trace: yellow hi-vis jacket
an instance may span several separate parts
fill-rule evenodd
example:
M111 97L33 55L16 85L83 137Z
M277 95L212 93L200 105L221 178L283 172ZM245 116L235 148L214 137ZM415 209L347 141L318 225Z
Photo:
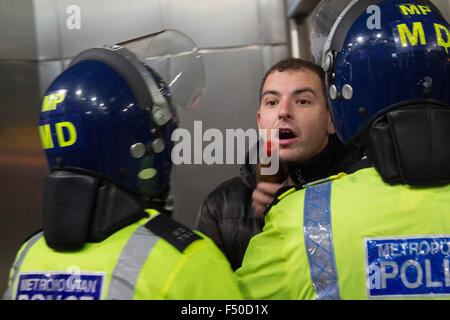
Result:
M165 299L174 300L197 299L242 299L234 275L226 258L210 239L197 232L193 232L154 210L146 210L152 217L143 219L118 231L100 243L86 243L82 250L58 252L48 247L42 233L37 234L24 244L18 253L10 273L9 286L5 294L4 299L46 300L83 299L87 300L108 299L130 300L135 299ZM157 222L159 226L170 224L172 239L171 243L151 231L148 226ZM182 245L187 241L187 246Z
M413 187L405 185L389 185L383 182L374 168L367 168L350 175L340 174L298 191L292 189L279 196L266 216L264 231L250 240L241 268L236 271L242 293L246 299L333 299L440 298L450 297L450 185L438 187Z

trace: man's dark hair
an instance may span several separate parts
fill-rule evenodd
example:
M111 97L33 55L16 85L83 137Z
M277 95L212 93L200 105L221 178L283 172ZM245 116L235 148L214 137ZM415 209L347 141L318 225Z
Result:
M290 57L279 61L268 70L262 80L260 88L260 102L262 98L262 91L266 80L268 76L272 73L276 71L280 72L289 71L309 70L314 73L318 76L321 82L322 88L322 92L325 100L326 108L329 109L328 104L328 100L327 89L325 81L325 73L322 67L309 61L297 58Z

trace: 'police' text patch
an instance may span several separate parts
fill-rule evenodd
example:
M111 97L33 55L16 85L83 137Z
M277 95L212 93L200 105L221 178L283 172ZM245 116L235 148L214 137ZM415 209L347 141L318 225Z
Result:
M366 270L366 285L368 298L394 298L444 296L450 296L450 270L449 266L450 256L450 235L423 235L421 236L365 238L364 243Z

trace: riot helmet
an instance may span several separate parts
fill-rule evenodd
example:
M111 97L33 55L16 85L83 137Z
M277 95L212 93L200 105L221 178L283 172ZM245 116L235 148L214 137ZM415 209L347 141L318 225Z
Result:
M399 0L382 1L378 0L328 1L320 2L313 14L313 26L310 34L313 54L316 61L326 72L332 118L338 137L346 144L354 143L366 147L367 154L386 182L414 184L443 183L450 179L450 170L445 162L450 158L450 108L450 36L448 23L437 8L428 0L403 1Z
M77 170L91 173L107 179L136 194L151 197L156 197L166 190L170 177L172 144L171 135L178 122L176 107L190 109L196 106L204 91L204 74L202 57L193 41L185 35L175 30L168 30L114 45L108 45L83 51L72 60L68 68L57 77L50 86L44 96L40 116L40 133L50 170Z

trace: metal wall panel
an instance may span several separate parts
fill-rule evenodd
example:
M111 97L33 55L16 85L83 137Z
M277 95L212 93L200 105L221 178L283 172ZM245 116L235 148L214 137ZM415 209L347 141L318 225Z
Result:
M117 0L98 0L94 1L86 0L57 0L57 12L60 34L61 58L70 58L85 49L105 44L113 44L158 31L164 28L161 12L160 1L156 0L152 1L134 0L123 1ZM80 29L69 29L66 22L70 24L73 13L67 13L68 7L74 5L78 6L80 10Z
M170 28L181 30L192 38L200 48L214 48L244 46L250 44L257 44L259 40L258 25L258 0L232 0L222 1L200 0L172 0L170 1L165 1L163 6L164 26Z
M36 60L40 61L45 60L60 59L61 55L60 36L60 31L59 20L64 17L58 17L57 0L33 0L34 6L34 11L36 46Z
M286 44L288 40L287 27L287 21L286 17L284 1L280 0L259 0L259 18L260 34L261 40L260 44Z
M33 3L28 0L4 1L0 1L0 60L33 60L36 56L36 41L34 31L34 10Z
M0 180L0 213L1 217L0 230L0 291L2 295L5 288L9 271L17 251L26 237L42 225L41 211L43 182L47 171L47 167L41 147L37 127L39 111L37 104L39 97L38 64L34 62L15 62L0 62Z
M39 98L38 67L38 63L30 61L0 61L0 102L2 106L0 109L0 122L2 123L1 130L6 126L13 126L22 124L27 125L36 125L39 114L39 108L36 108L36 102Z

